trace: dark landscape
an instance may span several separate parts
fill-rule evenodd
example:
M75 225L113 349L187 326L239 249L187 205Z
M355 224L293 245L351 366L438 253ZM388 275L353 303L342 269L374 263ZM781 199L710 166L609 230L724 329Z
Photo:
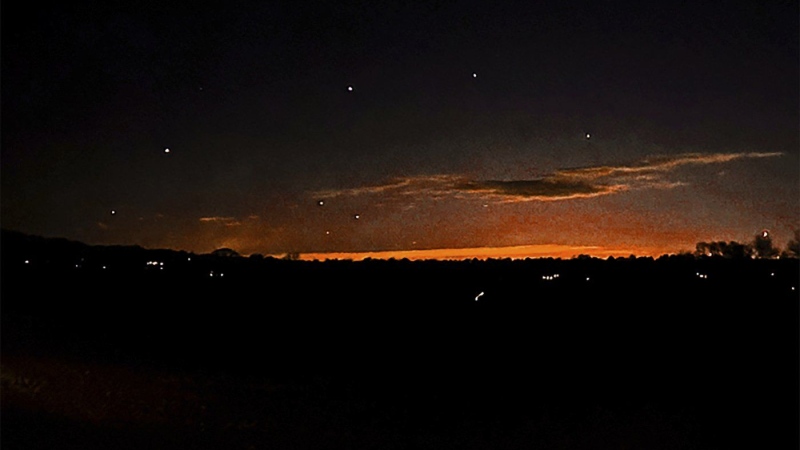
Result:
M2 440L3 448L592 448L709 449L798 447L798 259L761 259L673 255L656 258L429 261L384 260L311 262L255 257L205 255L127 247L90 246L61 239L44 239L4 230L2 238Z
M343 449L592 449L798 449L800 442L800 32L800 2L484 1L352 1L282 0L214 3L66 2L43 5L5 0L0 11L0 449Z

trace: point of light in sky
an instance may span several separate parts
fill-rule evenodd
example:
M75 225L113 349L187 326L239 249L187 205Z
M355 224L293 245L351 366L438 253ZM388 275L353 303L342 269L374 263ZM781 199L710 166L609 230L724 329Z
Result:
M170 153L170 149L169 148L165 148L164 151L164 153Z
M472 73L472 77L475 78L477 78L477 73Z
M585 137L587 140L591 138L591 134L590 133L586 133L585 136Z
M115 210L111 210L110 213L111 215L115 215L116 213L116 211Z
M354 219L358 220L359 218L360 220L360 214L355 214L354 217Z
M347 89L348 91L352 92L353 90L353 86L348 86Z
M480 297L481 297L485 294L484 293L482 290L475 298L475 301L478 301Z
M323 206L324 205L324 201L323 200L319 200L318 203L319 206Z

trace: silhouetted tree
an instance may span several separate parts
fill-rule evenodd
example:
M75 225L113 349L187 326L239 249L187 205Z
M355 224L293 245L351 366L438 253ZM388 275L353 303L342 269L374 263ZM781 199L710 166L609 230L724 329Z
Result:
M796 229L794 232L794 238L787 243L787 247L784 253L785 257L796 258L800 258L800 229Z
M713 242L700 242L696 244L696 249L694 255L698 257L706 256L708 257L715 256L719 256L732 259L741 259L749 257L753 254L753 247L733 241L728 242L722 241L717 241Z
M300 259L300 253L298 252L288 252L283 258L284 260L295 261Z
M768 231L765 230L755 236L753 244L753 248L757 257L762 258L773 258L779 255L779 250L774 247L771 236Z
M734 259L739 259L748 258L752 256L753 252L753 247L734 241L730 241L726 246L722 255Z
M212 256L223 257L240 257L239 253L232 249L228 248L222 248L212 251L211 254Z
M695 250L694 255L699 257L702 256L712 256L711 243L705 242L697 242Z

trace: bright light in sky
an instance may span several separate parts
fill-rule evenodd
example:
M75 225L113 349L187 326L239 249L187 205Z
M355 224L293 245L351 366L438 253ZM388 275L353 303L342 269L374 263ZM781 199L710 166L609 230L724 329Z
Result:
M349 91L353 91L353 87L352 86L348 86L347 89Z
M476 73L472 73L472 77L475 78L477 78L477 74Z
M475 298L475 301L478 301L480 297L481 297L485 294L484 293L482 290Z
M169 148L165 148L164 151L164 153L170 153L170 149Z

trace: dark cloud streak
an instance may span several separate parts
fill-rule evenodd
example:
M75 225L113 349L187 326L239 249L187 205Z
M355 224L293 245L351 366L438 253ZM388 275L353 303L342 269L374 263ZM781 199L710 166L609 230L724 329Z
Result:
M318 191L313 194L320 198L349 197L380 194L390 196L408 196L436 199L448 197L455 198L477 198L504 203L539 201L555 201L611 195L635 189L669 189L689 184L683 181L670 179L666 176L684 166L695 166L725 163L743 159L781 157L779 152L752 153L715 153L711 154L689 153L676 155L651 157L629 165L601 166L561 169L539 178L518 180L472 180L460 175L441 175L395 178L383 184L335 190Z

